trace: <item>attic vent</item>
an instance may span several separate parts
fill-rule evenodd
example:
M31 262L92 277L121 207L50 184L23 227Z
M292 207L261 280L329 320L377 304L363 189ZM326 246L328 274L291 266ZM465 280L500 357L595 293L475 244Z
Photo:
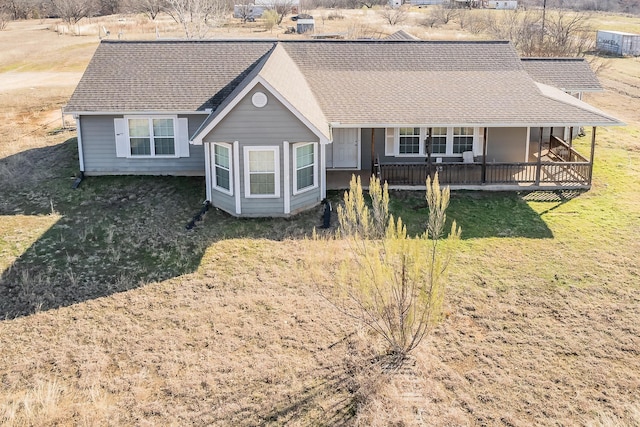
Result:
M266 95L262 92L257 92L253 94L252 98L252 102L255 107L260 108L266 106L268 100Z

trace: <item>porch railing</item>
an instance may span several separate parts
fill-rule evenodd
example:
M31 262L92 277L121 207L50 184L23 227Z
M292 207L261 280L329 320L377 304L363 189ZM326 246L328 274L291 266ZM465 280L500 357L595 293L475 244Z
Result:
M440 183L452 185L512 184L539 184L552 183L558 185L590 185L591 171L589 162L568 162L550 162L494 163L439 163L431 165L431 172L427 164L377 164L378 177L392 185L403 185L410 186L425 185L426 177L431 173L438 172ZM538 175L538 166L540 170Z
M588 162L588 160L580 154L565 142L561 139L557 137L552 135L549 142L549 151L553 156L562 161L567 162Z

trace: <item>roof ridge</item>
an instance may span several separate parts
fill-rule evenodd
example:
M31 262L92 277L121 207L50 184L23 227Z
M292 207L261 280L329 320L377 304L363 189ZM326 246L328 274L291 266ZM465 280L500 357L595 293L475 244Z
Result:
M196 40L188 39L165 39L143 40L123 40L103 39L100 44L171 44L175 43L184 44L213 44L234 42L245 43L277 43L278 39L200 39Z
M397 44L398 40L372 39L344 40L325 39L317 40L292 40L270 39L246 39L239 38L235 39L200 39L196 40L190 39L165 39L143 40L125 40L103 39L100 44L208 44L231 43L251 43L298 44L310 43L319 44ZM418 39L414 40L403 40L404 43L411 44L449 44L453 45L472 44L496 44L501 45L511 43L507 40L425 40Z
M572 61L581 62L586 60L585 58L581 57L521 57L520 59L523 61Z

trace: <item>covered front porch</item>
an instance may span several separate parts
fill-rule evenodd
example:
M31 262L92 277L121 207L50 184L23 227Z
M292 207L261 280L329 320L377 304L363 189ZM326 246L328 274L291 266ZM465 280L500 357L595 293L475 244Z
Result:
M369 164L363 160L361 170L354 171L327 169L327 189L347 189L352 173L361 176L363 187L368 185L370 176L374 174L393 188L400 189L412 189L424 187L427 176L438 173L440 183L448 185L453 189L484 190L513 190L526 189L530 190L547 189L588 189L591 185L596 132L595 126L591 133L591 143L589 159L576 151L572 144L573 129L569 129L563 136L566 140L553 134L553 130L540 128L538 141L530 143L527 147L526 161L521 162L488 160L487 144L483 144L482 154L471 157L456 159L441 159L430 157L409 162L400 162L378 156Z

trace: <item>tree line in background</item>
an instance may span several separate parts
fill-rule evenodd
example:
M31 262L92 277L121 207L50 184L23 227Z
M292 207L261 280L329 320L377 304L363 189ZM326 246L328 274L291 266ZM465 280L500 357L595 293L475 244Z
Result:
M0 0L0 13L10 20L53 17L62 19L70 23L75 23L85 17L110 15L120 13L143 13L154 19L162 12L168 13L179 21L179 17L185 10L192 14L198 14L215 18L221 11L230 12L235 4L250 3L246 0L85 0ZM601 11L640 14L640 0L547 0L546 7L581 11ZM343 8L348 9L366 7L383 6L387 4L388 0L307 0L304 4L305 9L328 8L338 9ZM519 0L519 8L526 10L542 7L542 0ZM284 9L291 6L294 2L286 0L273 0L273 9Z
M455 6L462 3L450 0L450 3L429 7L421 24L428 27L435 27L457 21L460 28L475 34L484 34L493 38L510 40L522 56L579 56L594 49L593 30L588 24L588 15L584 12L568 12L568 8L575 9L622 11L640 13L640 0L576 0L570 4L563 0L546 0L547 9L558 7L553 13L544 14L540 0L519 0L519 8L501 13L471 13L469 8ZM76 24L85 17L102 16L120 13L142 13L154 21L162 12L170 15L181 27L187 38L204 38L210 29L224 25L235 5L236 11L249 10L254 0L0 0L0 31L8 20L51 17L60 19L70 25ZM305 9L330 8L327 19L345 18L340 12L340 8L371 8L381 5L379 13L389 25L401 24L408 16L408 7L392 8L387 5L387 0L305 0ZM272 0L271 4L266 5L267 12L262 16L265 28L269 30L283 21L284 17L294 9L295 0ZM240 17L242 23L248 20Z

